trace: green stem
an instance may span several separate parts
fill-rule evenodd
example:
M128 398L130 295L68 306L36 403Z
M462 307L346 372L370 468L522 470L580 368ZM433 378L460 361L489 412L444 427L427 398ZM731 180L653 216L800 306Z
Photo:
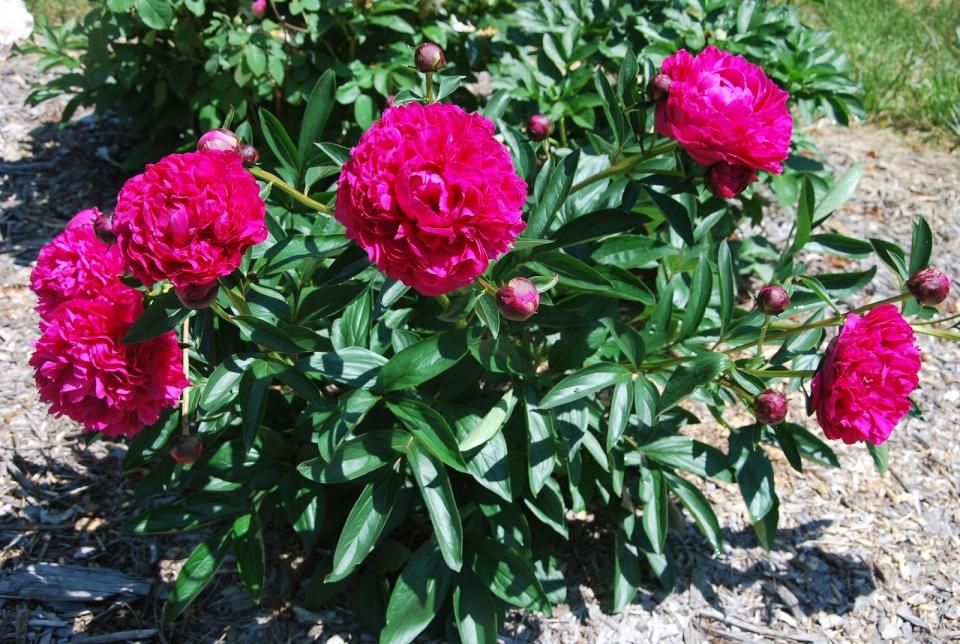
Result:
M817 372L814 370L782 370L770 369L766 370L762 369L741 369L741 371L750 375L761 377L802 377L800 378L812 377Z
M671 140L659 145L654 146L644 153L628 157L598 173L587 178L575 184L571 187L570 194L574 193L586 187L604 179L628 171L634 166L647 159L652 158L661 154L672 150L677 147L678 143Z
M498 290L497 288L484 279L478 276L477 280L479 284L483 287L486 292L492 296L496 297Z
M425 72L426 80L426 99L428 103L434 102L433 93L433 72Z
M767 331L771 321L770 315L765 314L764 318L764 322L761 328L760 334L757 343L757 358L763 359L763 345Z
M303 193L297 190L288 184L281 178L259 167L254 167L249 169L254 176L275 186L301 203L314 210L326 214L330 214L331 210L328 206L312 199Z
M561 117L559 124L559 129L561 145L565 148L568 147L567 131L566 130L565 117Z
M449 297L445 294L441 294L434 297L441 305L445 311L450 305L450 301Z

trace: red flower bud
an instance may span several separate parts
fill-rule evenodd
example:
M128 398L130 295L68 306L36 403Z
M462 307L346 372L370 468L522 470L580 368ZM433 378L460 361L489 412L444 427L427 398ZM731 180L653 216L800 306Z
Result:
M757 174L753 169L742 165L734 165L724 162L720 162L710 166L705 176L705 181L708 188L715 195L722 198L731 198L737 196L751 183L757 180Z
M230 130L220 128L208 131L201 136L196 147L198 151L211 150L238 151L240 143L238 137Z
M216 299L218 294L219 286L217 282L200 285L190 285L180 289L175 289L175 294L183 306L190 309L202 309L210 307Z
M647 89L649 97L654 101L659 101L664 100L668 97L670 88L673 80L667 74L658 74L651 79Z
M261 18L265 15L267 8L267 0L254 0L251 5L251 11L257 18Z
M767 285L762 288L755 299L755 306L766 315L778 315L784 312L790 305L790 299L789 295L784 288L778 285Z
M198 437L189 435L179 435L172 440L170 454L175 461L182 464L193 464L201 457L203 450L203 443Z
M553 130L553 124L550 118L542 114L535 114L529 120L527 128L527 132L530 139L534 141L542 141L549 137Z
M516 321L525 321L537 312L540 302L540 294L535 284L527 278L518 277L512 279L498 290L496 297L496 304L502 316L509 320Z
M414 63L415 67L421 72L425 73L436 72L442 69L446 63L444 51L439 45L428 41L421 44L415 49Z
M753 410L757 421L763 424L772 425L781 423L786 417L788 409L788 402L786 397L781 392L771 389L766 389L756 397Z
M259 159L259 152L253 145L247 144L241 144L239 147L239 152L242 158L243 166L249 168L255 166Z
M949 292L950 286L950 281L948 277L939 271L928 267L917 272L908 280L907 285L911 293L920 304L934 306L945 300Z
M112 230L112 225L113 215L112 211L103 212L99 211L93 223L94 232L98 239L105 244L110 245L114 244L118 241Z

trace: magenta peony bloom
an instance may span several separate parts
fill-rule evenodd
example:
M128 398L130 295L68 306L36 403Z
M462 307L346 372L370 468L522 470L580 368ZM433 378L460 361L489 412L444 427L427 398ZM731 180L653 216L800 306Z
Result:
M182 354L175 334L171 332L143 343L125 345L120 341L143 310L143 300L140 292L120 284L109 296L91 300L73 299L56 309L42 324L42 333L29 364L35 369L35 379L42 400L51 404L50 413L65 415L82 424L85 431L98 431L104 434L132 437L144 427L157 421L163 410L176 404L183 388L189 384L182 371Z
M812 383L812 402L819 423L828 438L842 440L849 445L863 440L877 446L887 440L892 430L912 406L907 396L918 387L921 361L913 330L893 304L885 304L871 311L861 318L853 313L848 316L840 334L832 343Z
M128 180L120 191L114 218L114 230L128 265L135 277L148 286L165 279L181 289L191 285L206 285L236 270L248 248L266 239L265 207L256 182L243 166L240 154L215 149L195 152L169 155L157 163L148 165L143 173Z
M758 179L755 170L742 165L732 165L725 162L721 162L710 166L705 176L706 185L711 192L719 197L728 199L736 196Z
M710 46L695 57L683 50L664 60L661 71L671 79L668 99L657 104L655 125L659 134L677 140L697 163L710 166L721 161L775 173L783 172L781 162L788 156L793 125L786 103L790 95L776 86L760 68L740 57Z
M525 227L520 215L528 186L516 175L508 150L493 137L494 124L479 114L468 114L455 105L410 103L387 109L382 118L364 134L341 171L334 215L346 228L348 237L355 240L382 272L431 297L468 285L486 269L491 261L505 252Z
M38 256L37 263L31 274L30 288L37 294L38 302L36 309L41 316L46 316L64 302L74 298L85 298L96 299L102 293L118 287L120 275L124 272L124 260L118 247L107 245L98 238L93 225L101 214L95 207L78 212L67 225L65 229L42 248Z

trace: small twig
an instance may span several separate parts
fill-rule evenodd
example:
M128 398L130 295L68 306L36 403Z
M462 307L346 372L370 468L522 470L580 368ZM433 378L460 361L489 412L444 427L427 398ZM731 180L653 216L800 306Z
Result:
M107 634L85 637L77 637L71 640L72 642L88 644L97 644L135 640L145 640L156 637L158 632L155 628L142 629L123 631Z
M736 627L748 632L766 637L784 639L800 642L817 642L821 640L813 636L801 633L795 634L790 634L754 625L734 617L725 616L725 615L715 610L705 609L698 612L698 616L721 622L730 626Z

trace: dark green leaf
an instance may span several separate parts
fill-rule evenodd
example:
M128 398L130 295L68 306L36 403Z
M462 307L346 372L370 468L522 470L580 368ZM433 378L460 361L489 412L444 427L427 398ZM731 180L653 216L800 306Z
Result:
M678 366L668 380L660 397L660 412L665 411L678 404L692 394L697 388L711 383L716 377L730 366L730 360L725 354L709 352L700 355L691 361Z
M852 166L836 181L828 192L819 202L814 211L812 220L814 225L820 224L831 214L847 201L854 191L863 173L864 167L863 162L858 162Z
M509 389L494 406L460 443L459 448L462 452L467 453L485 444L498 434L512 414L516 401L515 390Z
M452 573L442 559L435 543L431 539L423 544L413 556L397 580L390 597L386 613L386 626L380 634L380 642L384 644L406 644L413 641L431 622L446 599L452 579Z
M910 254L909 274L912 275L929 265L932 250L933 236L929 225L921 215L915 222L914 221Z
M556 165L553 170L540 201L528 217L527 227L523 234L524 238L540 239L549 231L554 218L568 195L571 188L578 164L580 155L578 150L569 155Z
M216 492L194 492L175 502L161 506L143 513L125 523L124 530L134 534L157 534L175 532L186 532L228 518L234 517L247 509L247 504L243 499L232 493Z
M471 573L465 571L459 576L453 592L453 606L457 629L463 644L496 644L499 622L496 604L489 590Z
M723 539L718 520L709 502L696 486L679 476L664 470L663 475L670 489L677 497L693 518L698 527L710 543L718 555L721 551Z
M228 528L208 538L196 546L181 569L165 605L162 617L163 623L169 623L178 617L210 582L222 564L231 543L232 530Z
M733 313L737 288L737 277L734 269L733 260L728 243L725 239L719 244L717 260L719 272L720 298L721 335L725 332L729 325Z
M877 471L881 476L885 475L888 469L888 445L883 444L876 446L866 442L866 447L874 462Z
M388 402L387 406L424 448L447 465L461 472L466 472L466 466L455 436L446 419L431 407L421 402L411 399L403 399L395 403Z
M907 269L904 251L896 244L881 239L871 238L870 241L879 259L891 269L901 282L908 279Z
M379 430L365 433L346 440L328 461L320 457L303 462L297 468L303 476L319 483L335 483L353 480L394 462L400 455L404 433L392 430Z
M703 318L712 293L712 268L706 256L701 254L695 267L689 293L690 293L681 324L680 339L684 339L695 335Z
M233 526L233 547L236 558L238 571L245 587L255 603L259 603L263 587L266 567L263 529L257 512L242 515L235 520Z
M148 298L144 311L132 325L122 340L123 344L136 344L160 336L177 327L192 311L183 307L172 289L155 297Z
M265 108L260 108L259 113L262 134L268 147L282 164L291 170L295 170L298 166L297 161L297 150L291 138L278 118Z
M437 376L454 366L466 354L468 346L468 330L459 330L432 336L422 341L407 347L392 357L380 370L375 387L375 391L386 392L412 388Z
M689 212L678 202L670 196L651 190L647 190L647 192L657 207L664 215L667 221L674 230L688 246L693 246L695 242L693 226Z
M551 616L551 609L549 601L528 559L519 555L516 551L503 544L478 535L468 534L468 555L471 569L490 590L503 601L518 607L539 610Z
M630 378L632 374L630 370L620 365L612 363L597 363L573 373L563 379L544 396L539 405L540 408L548 409L572 402Z
M333 556L333 569L324 579L328 583L346 578L370 554L380 537L389 517L401 488L399 477L390 476L369 484L363 489L346 519Z
M461 569L463 558L463 530L457 504L445 469L442 464L421 447L414 441L407 450L407 459L428 511L443 558L449 568L457 572Z
M548 412L542 411L538 408L537 393L531 388L527 388L525 392L525 414L528 439L527 446L530 488L533 494L537 495L552 472L555 465L555 433L552 416Z
M773 507L776 501L776 495L774 485L774 475L772 466L765 452L758 446L754 446L748 452L747 458L742 463L737 473L737 481L753 523L761 520Z
M331 68L323 73L314 86L308 98L301 123L298 144L299 167L302 174L305 170L307 161L315 150L314 143L320 138L333 107L336 90L335 74Z
M633 405L634 393L632 380L623 380L615 385L611 398L607 432L606 437L606 448L609 453L619 442L626 429Z
M709 445L691 439L684 436L668 436L640 445L638 450L648 457L664 465L675 467L705 477L711 477L724 482L733 482L733 477L727 465L727 457L723 452ZM632 463L628 458L627 465Z

